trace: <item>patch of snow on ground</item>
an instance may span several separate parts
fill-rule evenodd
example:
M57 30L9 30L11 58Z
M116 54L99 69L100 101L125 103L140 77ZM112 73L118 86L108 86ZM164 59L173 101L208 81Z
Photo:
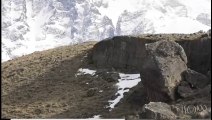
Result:
M101 119L101 115L94 115L93 118L87 118L89 119L96 120L104 119L102 118ZM123 119L105 119L103 120L125 120ZM85 119L81 119L79 120L83 120Z
M100 116L102 115L94 115L93 118L88 118L91 119L100 119Z
M119 96L117 98L113 100L109 100L108 102L110 103L109 108L111 108L110 111L114 108L116 104L118 104L123 97L124 97L124 93L129 91L129 89L135 86L141 81L140 76L140 74L129 74L119 73L120 79L117 80L119 81L116 85L118 86L118 90L116 94L117 95Z
M93 117L99 119L101 115L96 115Z
M81 68L77 71L79 72L75 75L83 75L88 74L93 76L94 74L95 76L96 71L95 70L91 70L86 68Z

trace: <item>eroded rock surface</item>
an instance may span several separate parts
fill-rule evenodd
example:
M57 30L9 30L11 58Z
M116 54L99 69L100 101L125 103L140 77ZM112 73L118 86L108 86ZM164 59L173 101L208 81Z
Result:
M188 62L188 67L198 72L205 74L210 70L211 70L211 42L210 31L207 33L182 34L169 34L165 35L161 34L152 35L136 36L119 36L111 38L101 41L95 45L92 51L91 57L91 61L99 68L111 67L117 69L126 69L129 71L139 71L139 68L144 65L144 61L146 57L145 48L145 44L163 40L167 40L174 41L180 44L183 48L186 54Z
M144 66L142 66L141 77L143 83L145 88L146 88L148 95L150 101L166 101L170 99L173 100L175 99L175 91L177 86L180 82L182 80L182 76L181 75L187 68L186 63L187 65L187 59L185 53L183 49L180 45L173 41L158 41L158 42L146 44L146 48L147 56Z
M109 67L121 69L136 70L138 69L138 66L142 66L143 65L143 61L141 60L144 60L146 56L145 51L145 43L149 42L151 42L143 39L141 41L139 38L126 36L121 36L123 37L114 37L114 38L101 41L94 46L92 53L92 58L91 58L94 64L98 67L105 68L105 67Z

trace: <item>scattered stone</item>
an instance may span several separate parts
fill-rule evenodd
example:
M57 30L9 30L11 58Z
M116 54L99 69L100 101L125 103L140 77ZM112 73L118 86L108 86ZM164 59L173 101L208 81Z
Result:
M183 80L179 86L178 85L177 91L181 97L185 98L191 96L194 92L190 86L188 82L184 81Z
M210 91L211 93L211 84L208 85L203 88L200 89L196 88L192 88L189 84L188 82L184 81L182 81L179 86L178 85L177 91L180 96L184 98L191 98L191 97L195 99L196 98L207 96L211 94Z
M125 118L125 120L140 120L139 117L139 115L126 115Z
M37 114L38 115L42 113L41 109L36 109L34 110L35 114Z
M198 118L203 119L207 118L211 118L211 107L207 109L197 113L195 117Z
M91 97L95 95L98 90L98 88L91 88L87 91L87 95L86 93L87 97Z
M101 77L102 77L102 79L106 80L108 82L117 82L118 80L119 78L120 80L120 77L118 73L116 72L111 72L103 71L99 71L95 74L97 75Z
M208 85L210 81L208 77L202 74L190 69L187 70L183 73L186 81L187 81L193 86L197 88L203 88Z
M161 102L150 102L149 104L145 104L143 108L142 109L141 115L140 113L141 118L149 119L164 120L169 120L176 119L177 117L171 110L171 106L168 105L168 104Z

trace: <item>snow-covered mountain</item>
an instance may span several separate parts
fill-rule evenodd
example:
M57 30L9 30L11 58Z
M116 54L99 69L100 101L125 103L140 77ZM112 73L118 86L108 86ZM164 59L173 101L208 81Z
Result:
M117 35L128 35L133 34L133 35L145 33L190 33L202 30L207 31L211 25L211 0L2 0L2 60L5 61L15 57L46 49L52 48L63 45L78 43L91 40L100 40Z

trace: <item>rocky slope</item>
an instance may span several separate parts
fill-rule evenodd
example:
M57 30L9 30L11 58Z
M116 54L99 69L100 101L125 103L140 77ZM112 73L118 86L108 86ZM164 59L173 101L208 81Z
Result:
M110 37L121 35L136 35L146 33L192 33L201 30L205 31L209 29L211 24L211 12L210 0L150 0L136 0L132 1L128 0L73 0L69 1L63 0L47 0L43 1L37 0L3 0L2 5L2 60L5 61L19 56L28 54L36 51L40 51L59 46L80 43L85 41L96 40L98 41Z
M197 33L193 34L157 34L155 35L149 34L138 36L120 36L98 42L89 42L76 45L66 46L35 53L11 60L2 63L2 117L5 118L91 118L95 116L101 116L101 118L127 118L129 119L138 117L143 118L155 118L160 119L173 117L186 118L208 118L211 107L210 97L211 93L211 68L208 62L202 62L211 57L210 53L211 46L210 44L211 38L209 33ZM179 111L184 104L189 110L188 106L198 108L198 112L191 111L186 113L183 110ZM137 73L141 75L141 83L139 80ZM189 50L195 50L194 54ZM133 82L137 80L136 84ZM117 102L117 98L120 98Z
M197 72L193 70L187 68L186 63L187 63L187 59L184 51L180 45L173 41L158 41L156 42L147 44L146 47L147 56L142 72L141 70L142 77L141 77L144 89L147 93L147 98L148 96L149 103L144 105L141 112L137 114L139 114L141 118L156 119L160 120L181 119L192 119L201 118L199 119L211 118L211 79L210 77Z
M137 108L137 112L132 115L127 115L127 119L139 120L139 118L148 119L170 120L171 119L181 119L210 118L211 110L211 41L210 30L206 33L196 33L192 35L178 35L174 34L164 35L159 34L157 35L146 35L138 37L128 36L120 37L116 37L112 39L108 39L97 43L92 51L91 58L94 64L99 68L106 67L131 72L140 71L142 81L134 90L128 99L133 100L137 99L137 102L142 101L144 107Z

